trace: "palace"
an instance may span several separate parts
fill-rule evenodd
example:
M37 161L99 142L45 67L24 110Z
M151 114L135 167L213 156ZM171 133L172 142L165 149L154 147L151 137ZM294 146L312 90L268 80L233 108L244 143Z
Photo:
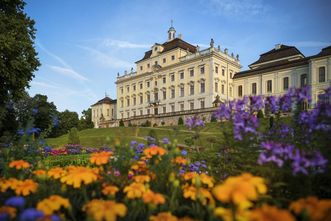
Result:
M96 128L118 126L120 119L126 125L140 125L145 124L147 120L153 125L176 125L179 117L184 118L198 114L203 117L206 121L210 121L213 113L216 109L219 103L245 96L256 95L280 95L284 93L291 87L301 87L309 84L312 89L313 102L317 101L318 97L331 83L331 46L323 49L317 55L306 57L295 47L278 44L274 49L260 55L260 58L249 66L250 70L240 71L241 67L238 55L230 54L228 50L219 46L215 47L213 38L210 42L210 47L203 50L183 40L180 34L176 38L176 31L172 25L168 31L168 40L162 44L156 43L145 53L144 57L136 62L136 71L124 72L123 76L118 74L116 83L117 91L117 101L106 97L92 106L92 119Z

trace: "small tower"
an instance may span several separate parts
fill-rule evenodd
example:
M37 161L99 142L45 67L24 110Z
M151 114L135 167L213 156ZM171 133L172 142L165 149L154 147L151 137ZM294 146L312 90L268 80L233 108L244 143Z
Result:
M168 41L170 41L174 39L175 39L175 35L176 31L174 27L173 26L173 20L171 20L171 26L168 31Z

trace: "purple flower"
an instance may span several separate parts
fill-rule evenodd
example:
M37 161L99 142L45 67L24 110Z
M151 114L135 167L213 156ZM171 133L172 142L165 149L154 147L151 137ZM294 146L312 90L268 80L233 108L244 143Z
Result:
M262 110L264 108L264 104L263 97L261 96L253 96L251 97L250 98L250 108L252 112Z
M23 136L25 133L24 129L19 129L17 132L18 135Z
M25 204L25 199L23 197L15 196L16 197L12 197L8 199L5 201L5 205L14 207L19 208L23 208Z
M265 102L266 106L270 108L271 113L276 113L280 110L279 101L279 97L272 96L268 96L270 97L267 97Z
M194 129L202 127L206 126L205 125L203 121L204 120L199 119L199 117L197 116L192 116L194 117L190 117L186 118L185 122L185 126L189 129L191 130Z
M53 125L56 129L58 127L59 123L59 118L56 116L54 116L53 119Z
M119 176L121 175L120 171L116 170L114 172L114 176L118 177Z
M187 155L187 151L186 150L182 150L181 153L184 157L185 156Z
M32 109L32 114L35 115L38 113L38 107L37 109L36 107Z
M19 217L19 221L34 221L44 216L44 213L34 208L29 208L27 209L26 209L21 213Z
M165 137L165 138L162 139L162 143L165 144L170 144L170 143L169 139Z

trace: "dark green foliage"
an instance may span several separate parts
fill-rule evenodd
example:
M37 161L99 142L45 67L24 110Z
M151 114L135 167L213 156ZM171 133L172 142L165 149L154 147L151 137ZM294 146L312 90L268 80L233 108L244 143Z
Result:
M153 144L158 144L158 140L157 133L154 129L150 130L149 129L148 135L149 139L148 137L147 142L148 145ZM150 139L151 138L153 139Z
M178 119L178 125L183 125L184 123L183 119L184 118L180 117Z
M76 129L79 125L79 120L78 115L76 112L72 112L68 110L66 110L63 112L58 113L59 123L58 127L53 130L50 137L56 137L67 133L71 128L76 127Z
M12 106L13 102L18 100L24 94L26 86L27 87L34 76L33 72L36 71L40 64L37 58L37 52L35 51L34 44L35 34L34 21L23 12L25 4L23 0L2 0L0 6L0 80L1 84L0 91L0 136L2 135L9 123L6 114L8 112L12 112Z
M77 128L73 127L74 128L71 128L68 134L68 144L80 144L80 141L78 132Z
M83 110L82 113L82 115L79 121L79 125L78 126L79 130L87 129L95 127L94 126L94 125L92 121L92 112L91 108L86 109L88 110Z
M210 122L217 122L217 120L215 116L213 115L212 114Z
M143 127L151 127L151 122L148 120L146 120L146 122L140 125Z
M264 114L262 110L259 110L257 114L257 118L260 118L258 119L264 118Z
M120 127L124 127L124 123L122 119L120 119L119 124Z

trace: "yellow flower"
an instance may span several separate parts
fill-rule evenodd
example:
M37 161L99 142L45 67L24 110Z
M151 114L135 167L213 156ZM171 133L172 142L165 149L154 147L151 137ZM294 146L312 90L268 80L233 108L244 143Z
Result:
M192 185L185 184L182 188L183 190L183 194L184 198L188 198L195 201L197 199L199 199L202 204L205 205L207 204L210 205L214 206L215 205L215 201L212 195L208 189L202 188L198 188Z
M95 199L83 206L83 211L86 211L87 215L92 218L96 221L115 221L117 217L118 216L123 217L126 215L127 209L125 205L121 203L116 203L115 201Z
M97 165L103 165L108 163L109 161L109 159L112 154L112 152L106 151L101 151L103 152L99 152L91 154L90 158L90 162Z
M13 161L9 163L9 167L11 168L15 168L14 167L18 170L21 169L25 169L30 167L30 164L27 162L23 160L15 160L17 161Z
M37 191L38 185L38 184L34 182L34 181L30 179L28 179L21 181L22 180L18 180L14 186L11 188L15 190L16 195L21 195L26 196Z
M184 180L191 180L198 175L196 172L188 172L184 174L183 175Z
M196 187L191 185L185 184L182 188L183 190L183 194L184 198L190 198L192 200L196 200L197 193L197 189Z
M303 212L303 211L307 211L308 214L311 221L319 221L331 219L331 200L327 199L323 200L320 200L316 197L311 196L304 199L300 199L290 204L290 210L292 210L295 214L299 214Z
M61 182L74 187L75 188L80 188L82 183L87 184L89 184L97 180L98 176L98 174L96 170L89 168L78 166L71 166L69 167L68 168L68 172L61 178Z
M164 204L165 203L165 199L163 195L159 193L154 193L153 191L149 190L148 191L144 193L143 198L144 203L148 203L152 204L156 206L160 204Z
M68 209L70 206L69 200L60 196L56 195L51 195L50 197L38 202L37 207L37 209L41 211L46 215L50 215L60 210L61 208L62 207Z
M201 175L200 173L200 179L202 183L207 185L209 189L210 188L214 186L214 181L213 177L209 176L206 174L202 173Z
M16 209L12 207L8 206L4 206L0 207L0 216L4 214L6 214L11 218L9 219L14 219L16 216Z
M150 217L150 221L178 221L178 219L175 215L174 217L170 212L162 212L154 216L152 216Z
M293 217L289 211L282 209L278 209L277 207L266 205L265 204L260 208L259 208L252 210L249 217L251 221L295 221L294 217Z
M46 171L41 169L33 171L33 174L37 176L42 176L46 175Z
M66 175L66 171L63 168L59 167L53 167L55 168L50 168L52 169L48 170L47 175L52 178L57 179L61 178L65 173Z
M150 182L150 180L151 180L149 176L145 175L136 175L138 176L134 176L133 178L135 182L140 183Z
M111 185L104 185L102 192L103 194L108 196L109 195L114 196L119 190L120 189L115 186Z
M259 194L266 194L267 188L264 182L263 178L259 177L252 176L251 174L246 173L239 176L227 178L223 184L218 185L213 189L213 193L216 198L220 201L226 203L232 203L243 208L251 207L251 201L257 199Z
M0 179L0 191L2 192L6 192L8 188L14 189L14 188L18 182L18 180L14 178L10 178L8 179Z
M132 165L131 168L132 169L135 171L140 172L144 172L147 168L146 162L141 160L139 161L135 164Z
M150 147L145 149L143 153L144 153L144 155L148 158L152 158L152 157L157 155L162 156L167 152L164 148L156 146L152 146Z
M178 156L172 161L175 163L181 165L186 165L188 161L187 159L180 156Z
M217 207L216 209L215 207L214 214L216 216L222 218L222 220L227 221L249 221L249 214L250 214L249 210L243 210L237 209L235 215L235 220L232 218L234 218L232 213L231 209L221 208L223 207Z
M125 187L123 191L125 193L126 193L128 198L131 199L137 198L141 198L146 191L146 187L143 185L145 184L139 183L134 182L128 186Z

